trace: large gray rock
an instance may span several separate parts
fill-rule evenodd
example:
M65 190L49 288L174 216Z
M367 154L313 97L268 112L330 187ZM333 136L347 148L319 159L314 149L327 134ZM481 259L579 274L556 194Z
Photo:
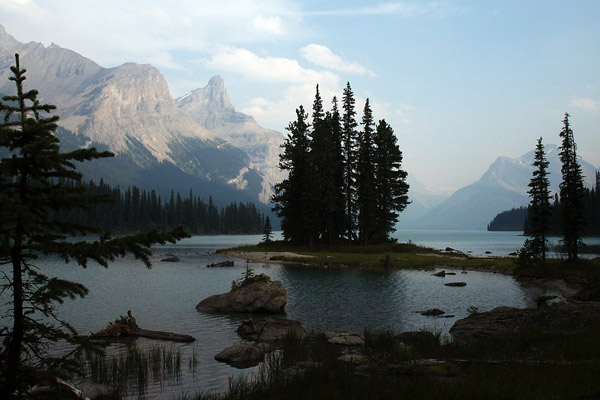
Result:
M518 309L511 307L499 307L487 312L473 314L456 322L450 330L454 340L463 342L478 339L497 339L504 338L527 331L555 331L574 324L583 324L593 321L600 321L600 303L571 301L555 303L551 305L535 308Z
M238 368L246 368L257 365L264 360L265 353L269 350L269 346L264 343L260 343L243 340L228 347L215 355L215 359L218 361L224 362Z
M252 282L244 284L239 288L228 293L220 294L211 296L201 301L196 307L197 311L220 313L268 313L273 314L284 313L287 302L287 292L280 281L272 281L265 273L252 278Z
M280 318L274 318L268 317L266 318L250 319L244 320L237 330L238 335L243 339L255 341L272 343L281 340L288 332L293 331L300 337L302 338L306 337L306 332L302 325L299 321Z

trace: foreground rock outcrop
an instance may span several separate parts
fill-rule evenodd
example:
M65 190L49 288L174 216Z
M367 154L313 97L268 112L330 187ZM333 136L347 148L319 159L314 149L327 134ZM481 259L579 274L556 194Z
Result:
M198 311L218 313L256 313L279 314L284 313L287 302L287 292L280 281L272 281L266 274L261 274L247 280L238 288L228 293L220 294L211 296L201 301L196 307Z
M600 303L596 302L568 301L563 301L546 306L535 308L520 309L511 307L498 307L488 312L476 313L455 322L450 331L455 341L464 342L479 339L500 339L524 332L531 331L545 332L561 330L566 326L572 327L573 325L584 324L600 320Z
M299 321L281 318L277 318L265 317L267 318L250 319L244 320L237 330L238 335L243 339L258 342L272 343L281 340L287 334L292 331L295 331L296 335L302 338L306 337L306 332L302 325Z

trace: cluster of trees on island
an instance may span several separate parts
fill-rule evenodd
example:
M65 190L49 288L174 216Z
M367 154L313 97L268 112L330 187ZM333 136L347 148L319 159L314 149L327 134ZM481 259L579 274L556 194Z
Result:
M380 243L389 240L389 235L394 229L399 213L409 204L407 174L401 167L402 155L392 128L384 119L375 124L368 98L364 106L360 130L356 118L355 101L351 86L347 83L342 100L342 113L338 108L337 97L333 98L331 111L325 111L317 85L311 120L301 105L296 111L296 119L286 128L289 132L280 157L280 168L288 172L288 178L275 185L274 210L280 218L284 238L291 242L302 244L350 242L364 244Z
M101 180L98 185L92 181L85 184L78 182L65 182L66 186L72 185L79 186L90 194L106 197L113 200L91 206L87 209L72 209L59 211L56 216L57 220L86 225L96 226L103 230L114 232L136 232L149 229L164 229L179 226L185 227L191 234L239 234L243 233L254 234L262 233L265 222L264 214L252 202L242 203L233 202L220 208L214 203L211 195L207 204L200 196L195 196L191 189L187 197L182 197L180 193L171 192L170 197L163 199L155 190L147 191L134 186L122 190L118 187L113 187Z
M580 249L583 245L582 238L585 232L586 220L585 210L586 188L584 187L582 170L577 157L577 148L569 120L569 114L565 113L563 121L563 128L560 133L562 141L559 154L562 166L561 170L562 180L560 187L559 196L555 196L554 206L551 202L551 195L549 187L548 169L549 163L546 158L542 138L538 138L533 165L534 169L529 185L530 203L527 210L527 216L525 226L525 233L531 237L525 241L523 248L519 252L520 259L525 263L544 264L546 259L547 237L553 233L554 218L556 225L560 226L562 239L561 244L569 260L577 260ZM599 178L597 173L595 193L588 191L591 204L588 208L588 213L597 213Z

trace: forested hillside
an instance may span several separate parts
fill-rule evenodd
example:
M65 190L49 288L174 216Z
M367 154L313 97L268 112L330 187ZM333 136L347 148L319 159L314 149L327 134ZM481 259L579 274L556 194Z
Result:
M88 210L80 209L65 211L58 215L59 219L70 222L95 226L113 232L134 232L152 228L161 229L182 225L193 234L222 234L261 233L264 221L264 216L259 210L254 203L241 203L233 202L226 206L220 208L215 205L211 196L207 203L199 196L193 194L191 190L187 195L183 196L179 193L172 191L169 198L163 198L154 191L141 190L135 186L123 190L118 187L112 187L101 180L98 185L92 181L84 185L90 194L102 194L113 201L95 205Z

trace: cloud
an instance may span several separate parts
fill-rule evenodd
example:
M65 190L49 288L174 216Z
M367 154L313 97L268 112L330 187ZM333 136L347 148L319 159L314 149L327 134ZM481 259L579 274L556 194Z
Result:
M572 105L576 107L595 114L600 114L600 102L590 98L577 98L572 101Z
M311 84L313 87L317 84L329 86L337 86L339 81L339 77L331 72L303 68L296 60L287 58L273 57L261 57L246 49L226 46L220 46L210 59L204 62L207 67L222 71L227 71L239 73L251 79L269 83L278 83Z
M444 2L416 3L411 3L398 1L396 2L387 2L365 7L345 8L329 10L305 12L304 15L311 16L361 16L372 15L376 16L381 15L407 17L405 18L423 16L443 17L457 12L457 8Z
M375 77L375 73L358 63L346 61L339 56L335 54L326 46L315 44L310 44L300 49L301 55L308 61L317 66L337 71L355 73L361 75L367 74Z

